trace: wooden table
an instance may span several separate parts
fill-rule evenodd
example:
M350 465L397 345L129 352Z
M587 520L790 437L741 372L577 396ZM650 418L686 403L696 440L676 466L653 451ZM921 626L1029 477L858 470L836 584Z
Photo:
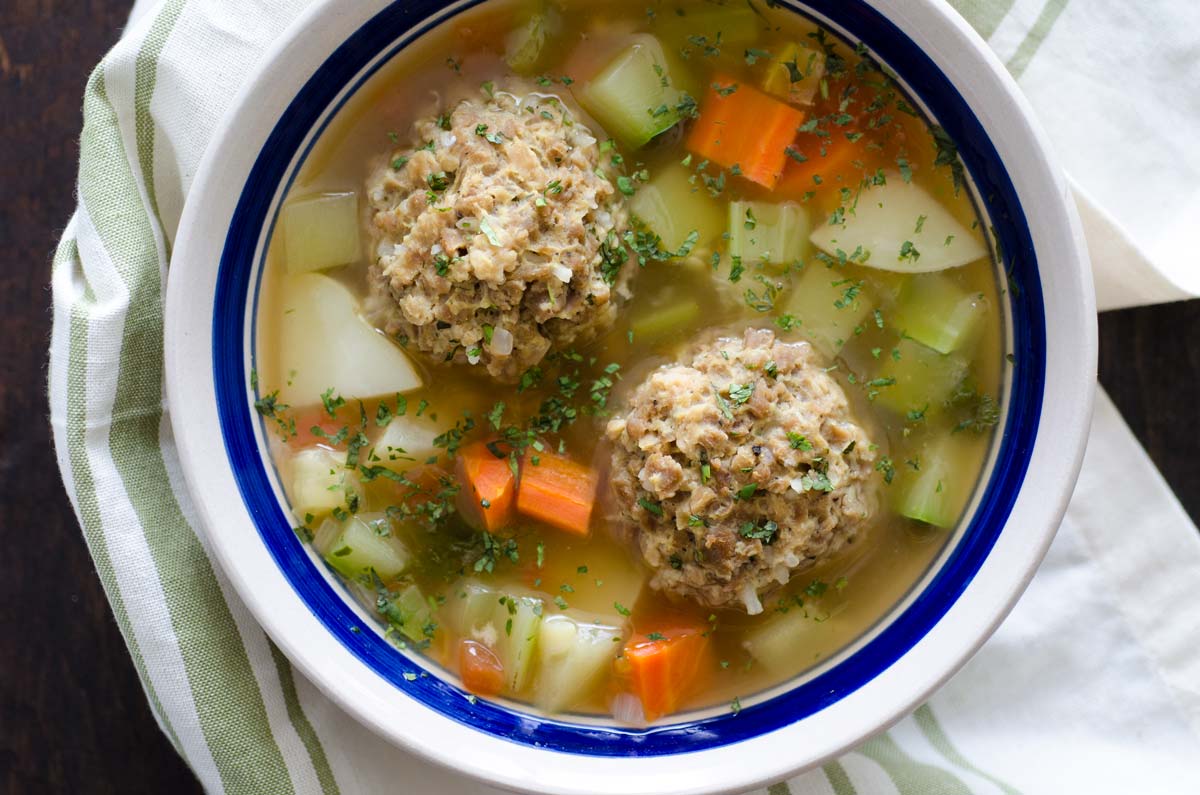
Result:
M128 0L3 0L0 16L0 315L0 525L5 547L0 596L0 793L198 793L197 784L156 726L101 589L58 475L46 417L46 351L50 320L48 283L50 255L72 209L82 93L88 72L117 37L128 10ZM1101 380L1194 518L1200 515L1200 438L1197 433L1200 359L1200 302L1108 314L1101 318Z

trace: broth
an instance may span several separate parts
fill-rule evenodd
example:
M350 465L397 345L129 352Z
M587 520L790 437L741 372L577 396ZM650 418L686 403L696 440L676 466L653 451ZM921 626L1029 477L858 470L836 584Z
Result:
M1004 350L998 270L989 254L955 267L915 275L876 267L879 256L806 248L804 259L779 265L732 259L733 237L768 222L737 213L712 240L659 241L648 250L677 255L639 265L636 245L624 267L633 269L632 295L606 333L553 352L539 366L543 378L524 389L496 384L479 366L434 363L410 348L408 358L422 385L403 394L296 393L299 382L321 382L321 366L296 357L298 327L309 322L288 285L298 284L281 230L270 243L258 323L257 376L275 464L294 504L301 533L326 544L357 516L407 556L396 576L351 576L346 582L400 646L417 649L453 673L461 672L464 639L499 648L505 641L461 628L475 588L509 599L508 615L524 621L520 599L539 599L538 627L557 614L614 628L611 668L564 704L550 698L554 711L654 719L654 709L623 709L621 695L630 691L626 646L635 637L657 643L655 626L700 625L707 649L696 685L681 693L670 711L739 704L837 654L883 619L922 578L944 547L981 474L999 416ZM874 484L880 505L864 534L765 597L763 614L670 601L650 588L647 564L609 526L618 512L604 477L612 459L604 428L648 373L678 357L705 329L725 329L734 338L746 327L773 329L783 340L813 339L875 450ZM761 87L783 48L798 42L826 64L811 103L792 105L816 125L807 167L790 153L785 169L813 167L824 144L861 133L853 164L787 196L816 230L841 214L862 219L885 182L921 190L987 252L981 220L957 178L954 154L870 58L790 12L764 6L644 0L603 4L567 3L528 83L537 92L560 97L568 114L600 138L608 178L629 177L635 193L649 190L658 175L687 168L694 188L729 218L731 201L771 202L778 193L689 153L685 132L701 122L685 117L641 148L605 144L601 125L575 97L637 35L650 33L663 42L672 72L688 71L703 120L711 96L736 97L733 86ZM288 200L352 194L359 231L371 222L362 192L372 172L407 145L414 120L449 112L459 101L513 85L506 57L533 4L493 2L449 20L391 60L337 113L302 167ZM494 534L480 533L453 511L454 448L539 418L539 443L601 473L600 497L586 538L527 518ZM937 316L944 295L969 296L972 331L949 343L944 328L916 332L915 312ZM383 419L401 415L394 423L417 423L432 450L412 456L379 450ZM752 36L733 45L687 26L707 14L734 14L742 25L742 8L752 8ZM362 308L370 304L367 256L323 271ZM545 674L536 661L520 660L527 676L516 689L509 669L498 693L546 707ZM768 623L795 636L784 659L763 664L746 645ZM334 500L301 498L299 479L318 477L322 466L334 478ZM446 480L426 482L417 508L407 503L435 460ZM955 382L919 406L920 396L949 371ZM915 356L930 359L912 386L904 382ZM335 569L355 551L320 549ZM914 235L933 217L911 212ZM939 256L928 248L905 259L910 264ZM818 310L798 295L829 295ZM510 668L523 651L495 653ZM947 474L930 490L930 466ZM423 618L415 632L405 609ZM336 338L308 344L338 346Z

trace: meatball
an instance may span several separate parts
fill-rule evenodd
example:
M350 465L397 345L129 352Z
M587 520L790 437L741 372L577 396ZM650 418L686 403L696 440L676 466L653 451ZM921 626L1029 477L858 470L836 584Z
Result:
M550 352L593 337L612 326L620 303L629 297L630 268L623 266L628 255L620 240L630 225L621 195L603 174L609 167L594 136L557 97L495 90L490 96L464 99L445 115L414 124L415 145L397 151L367 179L373 264L368 275L371 291L368 312L374 322L403 344L427 354L432 361L479 365L498 381L513 382Z
M651 587L670 596L689 599L708 608L740 607L752 614L762 612L761 597L815 563L833 556L861 533L875 506L874 448L863 429L853 419L843 390L824 368L809 342L781 342L771 330L749 329L740 337L715 337L697 343L678 363L659 367L631 392L626 412L609 420L606 434L612 445L611 481L618 529L630 537L653 572Z

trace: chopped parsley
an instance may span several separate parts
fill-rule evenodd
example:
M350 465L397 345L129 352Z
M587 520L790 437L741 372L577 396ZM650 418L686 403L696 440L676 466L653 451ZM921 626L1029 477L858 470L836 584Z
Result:
M729 398L735 405L743 405L749 401L753 395L755 390L755 384L752 383L743 385L734 383L730 385L728 391Z
M795 432L789 431L787 435L791 448L796 450L807 451L812 451L814 448L810 441L804 436Z
M661 504L649 500L645 498L639 498L637 502L643 509L652 514L659 517L663 517L664 513Z
M883 456L876 464L875 469L883 474L885 483L890 484L893 482L895 475L895 467L891 458L887 456Z
M484 138L490 143L497 145L503 144L504 136L502 133L494 132L489 132L489 126L485 124L478 124L475 129L476 135Z
M765 545L770 545L777 539L779 532L779 525L775 522L770 520L766 520L760 523L750 522L743 523L739 529L739 535L748 540L759 540Z

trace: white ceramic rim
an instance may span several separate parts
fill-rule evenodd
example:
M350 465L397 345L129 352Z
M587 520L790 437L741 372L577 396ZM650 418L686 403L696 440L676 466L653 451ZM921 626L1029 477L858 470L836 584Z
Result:
M1081 464L1091 418L1097 349L1094 294L1082 232L1065 179L1028 104L998 59L944 0L867 0L919 45L951 80L974 110L1002 158L1024 207L1040 267L1046 326L1046 382L1039 430L1025 480L1002 534L973 580L949 611L912 649L882 674L834 704L798 722L752 739L681 756L591 757L537 749L478 732L401 695L326 632L279 571L244 508L220 436L212 372L212 299L226 231L246 175L278 118L302 84L331 51L379 9L350 7L335 0L317 0L287 29L262 60L219 127L191 187L176 242L167 294L165 338L167 393L183 470L216 558L257 620L306 677L354 717L398 746L491 785L535 793L692 795L739 791L784 778L835 757L902 718L959 669L1007 615L1040 563L1064 514Z

